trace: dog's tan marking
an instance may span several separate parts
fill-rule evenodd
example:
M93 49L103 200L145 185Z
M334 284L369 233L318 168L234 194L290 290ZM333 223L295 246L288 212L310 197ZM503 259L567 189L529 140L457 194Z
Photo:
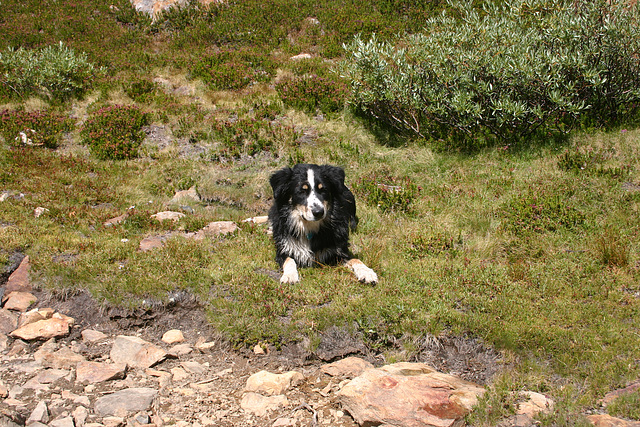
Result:
M368 284L377 284L378 280L377 274L371 269L358 259L353 258L353 259L348 260L345 264L348 268L352 270L356 277L359 281Z
M299 282L299 276L296 263L294 259L288 257L283 264L283 273L281 277L280 282L284 284L293 284Z

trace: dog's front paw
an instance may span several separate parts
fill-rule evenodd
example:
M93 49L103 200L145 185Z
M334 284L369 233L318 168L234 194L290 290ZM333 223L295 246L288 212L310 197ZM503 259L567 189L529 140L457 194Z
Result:
M367 284L374 284L378 283L378 276L371 268L367 267L364 263L357 259L352 259L347 261L346 265L352 270L356 277L358 281Z
M295 272L284 272L281 277L280 279L280 283L285 284L294 284L299 282L299 275L297 271L293 271Z
M287 258L283 264L283 273L280 280L280 283L285 284L293 284L299 282L299 276L296 263L292 258Z
M370 268L363 265L362 267L354 271L357 279L361 282L367 284L376 284L378 281L378 277L376 273Z

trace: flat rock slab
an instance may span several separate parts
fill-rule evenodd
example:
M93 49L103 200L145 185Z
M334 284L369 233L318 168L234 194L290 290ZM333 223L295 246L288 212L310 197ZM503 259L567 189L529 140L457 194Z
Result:
M115 363L126 364L129 366L139 368L148 368L163 360L167 356L167 352L160 348L138 337L132 336L117 336L110 352L110 359Z
M426 365L403 363L400 368L388 365L387 370L377 369L369 369L343 387L338 396L343 406L360 425L370 426L384 424L392 426L415 427L433 426L438 427L449 427L459 425L463 417L468 414L484 391L482 387L449 375L436 372ZM389 372L409 372L411 375L405 375Z
M116 379L124 378L126 370L126 364L122 363L115 364L111 364L96 362L85 361L78 364L76 368L76 382L93 384Z
M28 324L17 329L10 334L13 337L19 338L28 341L39 339L47 340L47 339L65 336L69 333L69 323L67 320L58 318L50 318L52 319L41 320Z
M104 396L96 400L95 407L96 412L102 416L111 416L125 412L135 412L147 410L151 405L158 391L151 388L131 388L116 392L112 394Z

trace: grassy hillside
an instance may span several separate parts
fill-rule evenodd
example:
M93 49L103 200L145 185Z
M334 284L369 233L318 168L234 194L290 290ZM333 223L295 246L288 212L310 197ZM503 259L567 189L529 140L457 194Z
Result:
M0 30L0 47L38 49L62 41L102 70L96 73L83 96L64 99L2 92L3 110L50 111L70 120L63 126L43 128L58 136L57 149L21 145L5 132L0 151L0 266L17 250L30 256L36 281L43 287L63 293L86 288L103 303L138 307L145 300L166 300L169 292L185 289L195 294L208 311L212 324L239 347L262 342L278 346L307 337L316 346L323 331L334 326L359 338L388 361L419 360L435 337L461 337L480 340L500 353L502 369L488 384L492 391L469 423L490 426L514 410L513 391L532 390L550 395L558 402L554 413L541 419L542 425L582 425L582 412L598 407L602 395L640 377L640 270L640 204L640 131L631 127L608 132L576 133L562 141L551 139L525 147L499 146L469 154L450 152L410 141L383 144L343 107L345 82L331 71L344 43L357 33L378 33L382 38L419 29L425 17L442 10L438 2L330 2L245 1L205 10L194 7L172 12L155 22L133 12L125 0L119 3L78 0L48 4L38 1L4 1ZM352 237L353 251L379 274L380 282L375 288L357 283L345 268L302 269L302 283L284 287L274 280L274 251L265 227L240 221L267 212L271 195L268 178L275 169L301 161L341 165L357 198L360 227ZM102 161L84 144L81 129L104 106L133 105L146 114L148 137L135 159ZM179 233L198 230L214 220L236 220L241 228L231 236L202 240L187 239ZM142 239L178 231L160 248L145 252L137 250ZM169 208L187 214L177 222L152 220L150 215ZM170 202L175 192L195 186L202 200ZM103 225L107 220L126 213L126 220L114 226ZM290 56L309 52L314 58L292 62ZM628 417L639 406L632 404L619 414ZM38 217L33 214L39 206L48 209Z

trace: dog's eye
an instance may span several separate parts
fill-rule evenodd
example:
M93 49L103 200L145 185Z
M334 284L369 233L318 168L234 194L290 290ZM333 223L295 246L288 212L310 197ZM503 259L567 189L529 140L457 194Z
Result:
M323 184L319 183L321 184L318 184L318 190L322 190L324 188Z
M306 191L307 190L309 189L309 186L306 184L305 183L302 187L302 189Z

